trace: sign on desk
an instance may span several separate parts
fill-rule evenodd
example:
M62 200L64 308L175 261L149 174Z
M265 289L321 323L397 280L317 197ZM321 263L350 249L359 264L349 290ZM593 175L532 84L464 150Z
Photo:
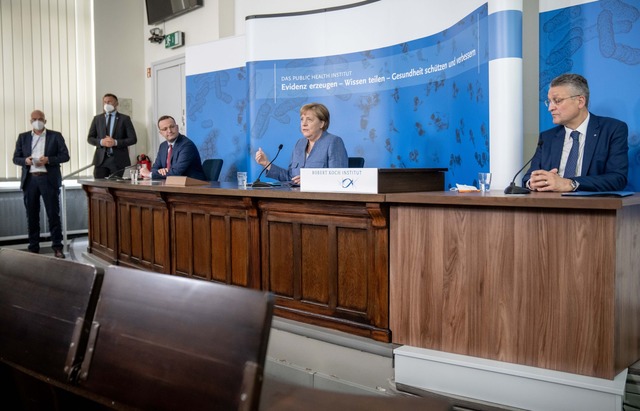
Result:
M374 168L301 168L300 190L310 192L336 192L357 193L378 194L378 169Z

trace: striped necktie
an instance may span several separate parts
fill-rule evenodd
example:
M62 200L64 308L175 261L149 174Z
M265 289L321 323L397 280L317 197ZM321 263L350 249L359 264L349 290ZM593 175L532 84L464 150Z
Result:
M566 163L563 177L568 178L575 177L577 170L577 165L579 154L579 137L580 133L575 130L570 133L572 140L572 145Z

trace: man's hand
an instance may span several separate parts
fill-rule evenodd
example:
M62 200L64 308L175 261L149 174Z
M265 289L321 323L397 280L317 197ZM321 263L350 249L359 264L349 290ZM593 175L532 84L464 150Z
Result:
M562 178L558 173L558 169L555 168L549 171L543 170L537 170L532 172L529 184L530 189L541 192L565 192L573 190L570 179Z

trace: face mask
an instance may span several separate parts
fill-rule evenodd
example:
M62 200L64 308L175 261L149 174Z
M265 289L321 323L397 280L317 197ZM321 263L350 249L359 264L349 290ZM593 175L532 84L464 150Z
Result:
M109 113L113 111L114 111L115 107L113 105L109 104L105 104L104 107L105 112Z
M42 121L38 120L34 121L31 124L34 130L39 131L43 130L45 125L46 124Z

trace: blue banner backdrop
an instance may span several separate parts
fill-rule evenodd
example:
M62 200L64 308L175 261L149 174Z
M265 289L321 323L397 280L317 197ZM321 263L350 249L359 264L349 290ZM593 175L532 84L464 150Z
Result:
M543 103L547 95L549 84L554 77L563 73L572 72L581 74L587 78L590 88L590 100L589 109L594 114L616 118L626 122L629 127L629 177L628 190L640 191L640 0L603 0L540 13L540 130L545 130L554 126L551 117Z
M285 146L277 163L284 167L288 166L295 141L302 137L299 130L299 108L306 103L317 102L325 104L331 112L330 132L343 138L349 155L365 157L365 167L388 168L447 167L446 186L452 186L457 182L474 183L479 170L489 170L488 39L488 22L487 7L485 4L448 29L431 36L384 48L343 55L304 59L248 62L249 90L249 130L251 153L261 147L272 156L280 143ZM257 175L261 168L251 162L252 175Z
M187 76L186 80L187 100L187 127L189 131L189 138L193 140L199 150L202 160L213 158L223 158L224 162L219 181L235 181L237 171L245 171L248 153L247 124L248 84L245 67Z

